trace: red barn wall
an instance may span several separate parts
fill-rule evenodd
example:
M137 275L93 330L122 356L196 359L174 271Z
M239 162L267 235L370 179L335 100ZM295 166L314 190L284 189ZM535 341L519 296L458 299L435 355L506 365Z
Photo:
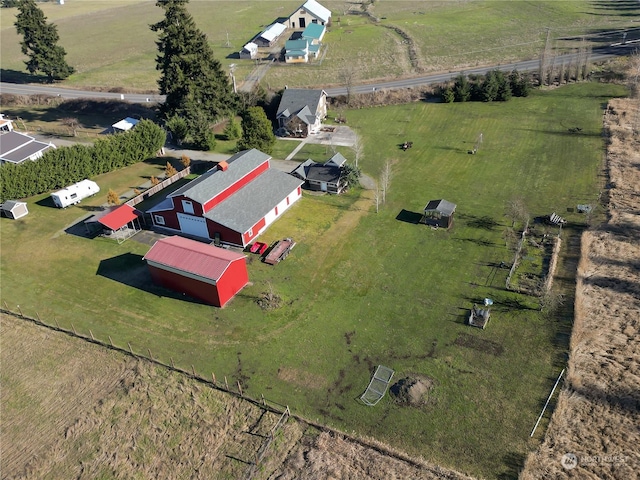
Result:
M211 305L219 307L223 305L220 300L218 292L218 286L209 284L152 266L148 266L153 280L157 284L174 291L185 294ZM225 294L228 294L225 288Z
M214 240L216 232L220 234L220 239L222 242L229 243L236 245L245 246L242 242L242 234L229 228L207 219L207 226L210 238Z
M249 281L245 258L241 258L232 262L231 263L220 279L217 285L218 297L222 307L237 294Z
M243 233L243 246L247 245L257 236L258 236L261 231L266 225L266 221L264 217L252 227L252 236L247 232Z

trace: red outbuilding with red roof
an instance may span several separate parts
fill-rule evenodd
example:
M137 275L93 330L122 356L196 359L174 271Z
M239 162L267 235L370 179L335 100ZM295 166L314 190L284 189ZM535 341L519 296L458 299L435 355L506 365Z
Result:
M147 253L144 258L147 262L154 283L158 284L164 287L190 296L212 305L222 307L238 293L248 282L248 274L244 255L232 251L179 236L175 236L158 240Z

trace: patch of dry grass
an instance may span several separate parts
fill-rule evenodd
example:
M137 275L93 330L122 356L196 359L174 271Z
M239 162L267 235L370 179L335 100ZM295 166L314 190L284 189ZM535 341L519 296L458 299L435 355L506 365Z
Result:
M566 381L543 444L527 459L521 479L557 478L606 479L636 478L640 467L640 452L637 447L640 441L640 338L637 334L640 329L640 250L640 197L636 191L640 182L640 137L633 124L640 115L640 100L616 99L609 103L604 119L610 140L607 155L609 175L609 221L597 229L585 232L582 237L582 253L578 271L574 324L571 342L571 353ZM577 456L577 467L565 469L560 460L567 452Z
M3 424L0 439L2 478L164 478L228 478L281 479L465 479L469 477L409 457L375 440L360 441L333 431L321 431L291 417L276 435L261 463L255 468L251 465L280 415L160 366L124 355L10 315L0 314L2 381L0 404ZM300 372L284 372L300 381Z

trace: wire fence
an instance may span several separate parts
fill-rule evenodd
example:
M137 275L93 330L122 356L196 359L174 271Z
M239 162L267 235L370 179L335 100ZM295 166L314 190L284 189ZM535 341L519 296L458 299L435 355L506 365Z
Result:
M232 381L225 375L218 377L211 371L211 377L201 375L192 363L188 368L178 365L171 356L168 364L154 356L150 348L133 348L132 342L126 342L126 347L118 345L114 342L111 336L107 334L107 340L98 338L90 328L87 335L82 332L71 323L71 329L62 327L56 319L53 324L45 322L36 310L35 318L25 314L20 304L16 306L16 311L11 310L7 302L3 301L4 308L0 308L1 313L18 317L42 327L66 334L72 337L89 342L132 357L158 365L186 376L198 382L246 401L268 412L279 415L278 420L265 437L256 452L253 459L248 461L249 465L246 478L251 480L264 460L279 431L283 429L288 419L292 416L289 406L267 400L262 394L259 400L252 398L244 393L240 380ZM298 421L302 419L295 417Z

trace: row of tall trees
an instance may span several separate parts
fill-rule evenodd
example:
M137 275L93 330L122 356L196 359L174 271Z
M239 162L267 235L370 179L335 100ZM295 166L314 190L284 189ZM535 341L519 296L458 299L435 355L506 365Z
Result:
M165 14L162 20L150 26L151 30L158 33L156 67L160 71L159 88L161 94L166 95L166 101L161 105L159 113L177 144L186 143L197 149L210 150L215 147L215 137L211 125L226 118L230 119L225 135L230 139L238 139L238 150L254 148L270 154L275 143L272 125L261 106L254 106L259 99L248 96L238 96L220 62L216 59L204 33L198 29L193 18L187 10L188 0L158 0L156 5L164 10ZM239 114L242 118L242 126L238 125L234 117Z
M19 11L16 17L15 26L19 35L22 35L21 52L30 58L25 63L28 71L32 74L43 73L50 82L64 79L74 73L74 68L67 64L65 57L66 53L65 49L57 44L59 37L56 25L47 23L47 19L42 11L36 4L35 0L20 0L15 3Z
M484 76L480 75L476 75L469 77L461 74L456 77L453 85L449 85L442 89L442 100L448 103L455 102L478 101L490 102L491 101L507 101L513 96L520 97L524 97L528 96L532 87L530 76L519 72L515 70L508 75L499 70L493 70L488 72Z
M175 139L179 142L185 140L197 148L208 150L215 146L215 137L211 128L211 124L225 117L235 115L238 103L227 74L223 71L221 63L216 59L204 33L198 29L193 18L185 8L189 0L158 0L156 5L164 10L165 15L162 20L150 26L151 30L158 33L156 67L160 71L159 88L161 94L166 95L166 101L160 106L160 117L165 120Z
M84 179L131 165L154 156L164 144L166 139L164 130L150 120L143 120L131 131L114 135L98 140L92 145L76 145L49 150L38 160L34 162L28 161L22 164L4 164L0 169L0 201L23 198L62 188Z

